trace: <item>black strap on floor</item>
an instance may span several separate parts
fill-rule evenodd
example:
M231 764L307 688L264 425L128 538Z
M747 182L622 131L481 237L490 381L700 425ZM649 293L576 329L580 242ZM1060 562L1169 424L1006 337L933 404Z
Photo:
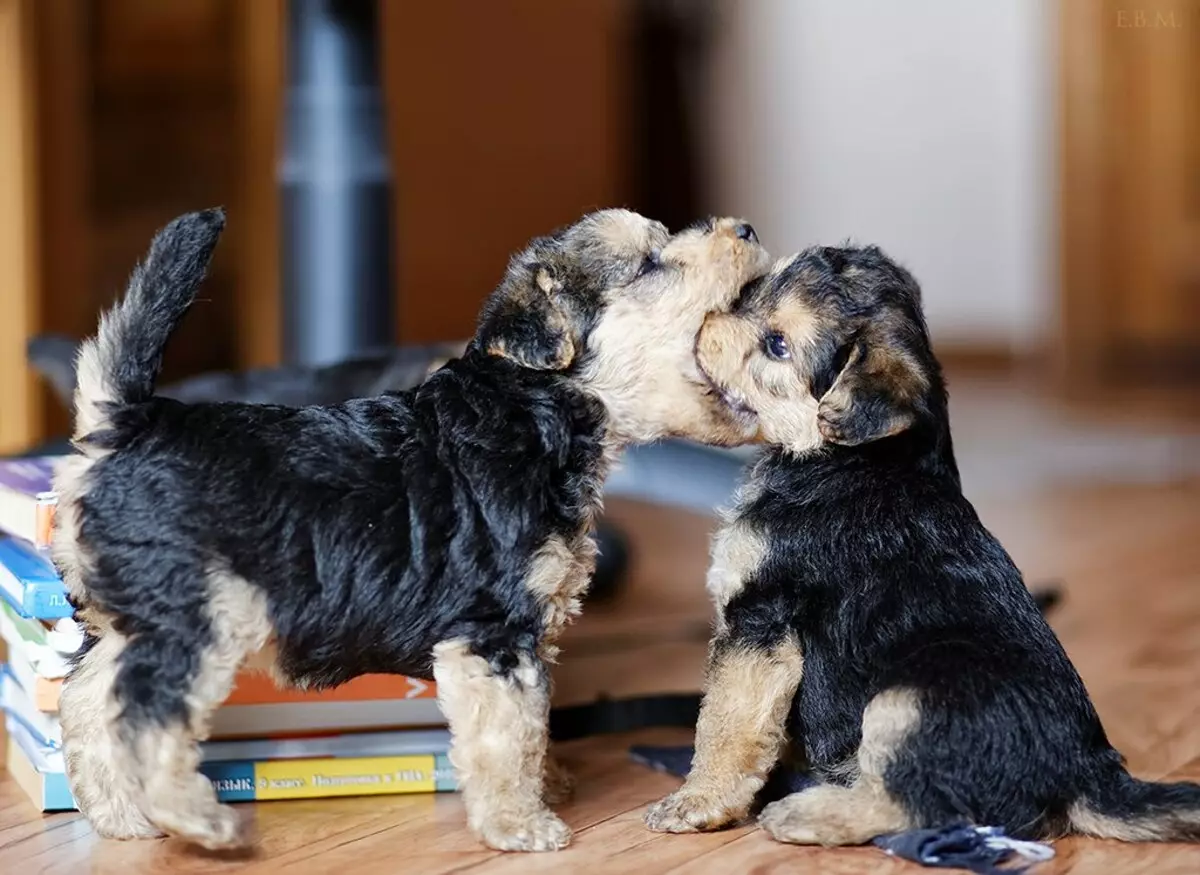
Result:
M701 694L674 694L613 700L603 699L590 704L552 709L550 717L550 736L556 741L566 741L597 735L630 731L651 727L674 727L694 729L699 713Z
M567 741L591 736L656 727L673 727L694 729L699 712L701 693L691 694L673 694L622 699L602 699L590 704L552 709L550 720L550 736L556 741ZM1046 612L1058 604L1062 595L1061 586L1056 582L1045 582L1033 589L1033 596L1041 611Z

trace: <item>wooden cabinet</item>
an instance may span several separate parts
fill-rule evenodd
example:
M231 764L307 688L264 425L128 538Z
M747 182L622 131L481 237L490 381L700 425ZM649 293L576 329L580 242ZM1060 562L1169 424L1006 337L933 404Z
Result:
M1200 4L1196 0L1061 0L1061 201L1062 335L1058 351L1068 386L1096 389L1111 385L1200 381Z

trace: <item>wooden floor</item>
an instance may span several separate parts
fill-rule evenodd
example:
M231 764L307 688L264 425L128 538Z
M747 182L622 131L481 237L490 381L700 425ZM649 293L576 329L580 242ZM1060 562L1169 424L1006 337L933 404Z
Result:
M825 850L780 846L752 827L696 837L651 834L640 824L644 806L674 788L676 781L630 763L626 752L631 742L685 742L686 731L654 730L629 735L594 738L561 746L560 754L578 775L578 795L560 811L577 833L573 847L556 855L499 855L481 848L465 833L461 803L455 796L260 803L254 811L263 842L250 858L234 859L198 854L168 840L127 844L98 840L78 815L40 816L11 782L0 776L0 873L266 873L423 873L628 872L646 875L673 871L727 873L738 871L847 873L919 871L872 848ZM1067 482L1033 481L1019 494L1003 490L976 497L983 519L1008 547L1030 581L1059 578L1067 594L1051 620L1090 688L1113 743L1127 755L1131 770L1142 777L1200 778L1200 482L1113 482L1100 470ZM707 608L702 583L709 518L612 500L609 513L636 537L633 583L617 605L593 605L571 634L559 673L561 701L582 701L602 691L617 695L694 688L700 679ZM1200 873L1200 847L1133 845L1070 838L1057 844L1057 858L1033 873ZM1017 452L995 464L1022 465Z

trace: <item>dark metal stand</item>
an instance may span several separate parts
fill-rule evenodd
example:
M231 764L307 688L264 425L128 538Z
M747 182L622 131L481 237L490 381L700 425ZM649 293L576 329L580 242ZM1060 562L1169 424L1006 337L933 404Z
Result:
M368 351L389 346L393 343L391 174L387 155L377 30L377 4L372 0L290 0L288 18L288 73L286 90L284 152L279 171L282 199L283 344L286 361L299 365L328 365Z

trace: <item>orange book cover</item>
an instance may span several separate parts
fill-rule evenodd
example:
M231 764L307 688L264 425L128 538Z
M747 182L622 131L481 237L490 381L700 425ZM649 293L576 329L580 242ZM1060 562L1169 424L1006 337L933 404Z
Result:
M299 690L277 688L269 676L261 672L242 671L237 677L234 690L226 701L227 705L273 704L292 703L370 701L400 699L427 699L436 697L436 685L432 682L398 675L378 674L363 675L334 688L322 691L307 692Z
M433 682L396 675L378 674L364 675L329 690L308 692L294 689L278 689L268 675L253 671L243 671L237 677L234 690L224 704L238 705L287 704L317 702L346 702L436 698L436 686ZM46 712L57 712L62 679L51 680L39 678L34 697L37 709Z

